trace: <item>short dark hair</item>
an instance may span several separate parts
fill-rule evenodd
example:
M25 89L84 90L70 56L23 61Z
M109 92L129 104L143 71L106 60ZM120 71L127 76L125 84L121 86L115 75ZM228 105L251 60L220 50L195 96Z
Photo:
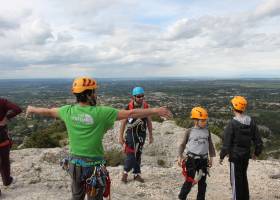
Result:
M84 103L88 102L88 96L89 96L95 93L95 90L88 89L86 90L81 93L74 93L74 94L76 97L77 102L79 103L80 102Z

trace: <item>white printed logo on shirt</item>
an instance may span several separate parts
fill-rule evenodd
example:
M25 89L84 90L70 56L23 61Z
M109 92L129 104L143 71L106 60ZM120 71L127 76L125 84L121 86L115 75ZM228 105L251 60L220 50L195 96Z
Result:
M80 114L76 116L72 116L72 120L77 123L81 123L89 125L93 125L94 124L94 120L93 120L92 116L91 116L87 114Z

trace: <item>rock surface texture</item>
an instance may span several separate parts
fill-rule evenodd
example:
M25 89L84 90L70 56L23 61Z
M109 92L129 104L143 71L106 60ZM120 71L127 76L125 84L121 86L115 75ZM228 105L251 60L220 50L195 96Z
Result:
M171 121L166 121L162 123L154 123L154 143L149 145L147 140L144 150L142 166L142 176L145 180L145 183L134 182L131 173L129 176L128 183L124 184L120 181L122 174L122 166L114 167L108 167L112 181L112 200L174 200L176 199L184 179L181 173L181 169L177 165L176 161L178 144L185 130L177 126ZM53 149L30 149L16 150L11 152L12 174L16 181L10 187L4 187L0 182L0 187L2 191L2 195L0 199L11 200L67 200L71 199L70 178L67 173L63 171L59 165L59 160L68 154L68 148L55 148ZM280 179L271 177L280 172L280 162L276 160L268 160L264 161L250 161L248 172L251 200L267 200L280 199ZM229 168L228 163L225 159L223 166L218 164L218 157L215 157L214 164L210 172L211 177L207 177L207 188L206 199L210 200L214 200L218 199L223 200L231 200L231 189L229 179ZM119 123L116 123L114 129L110 130L106 135L103 142L106 150L115 149L121 151L121 146L117 143ZM189 200L196 200L197 185L192 190L189 196ZM215 143L219 142L219 138L212 136Z

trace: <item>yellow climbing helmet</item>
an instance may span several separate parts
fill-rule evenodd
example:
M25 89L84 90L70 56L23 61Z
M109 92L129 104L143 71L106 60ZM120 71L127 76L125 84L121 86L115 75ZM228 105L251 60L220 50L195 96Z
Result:
M231 98L231 102L234 109L238 111L244 112L247 106L247 101L244 97L240 96L235 96L232 100Z
M72 89L72 93L76 94L84 92L86 90L95 90L97 88L97 84L96 80L93 79L88 77L80 77L76 78L73 82Z
M207 110L201 107L194 107L191 112L191 114L190 118L193 119L201 119L203 120L208 119L208 115Z

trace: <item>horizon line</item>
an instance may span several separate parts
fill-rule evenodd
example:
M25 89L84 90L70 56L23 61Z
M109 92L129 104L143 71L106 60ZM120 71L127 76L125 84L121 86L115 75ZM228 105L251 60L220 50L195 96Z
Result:
M203 79L208 80L258 80L280 80L280 77L261 77L257 76L253 77L223 77L225 78L219 77L197 76L198 77L179 76L157 76L153 77L93 77L91 78L98 79L104 79L123 80L146 80L165 79L182 79L199 80ZM74 77L66 77L68 78L62 77L50 77L32 78L34 77L26 78L0 78L0 81L5 80L72 80L76 78L77 77L84 77L82 76L78 76Z

